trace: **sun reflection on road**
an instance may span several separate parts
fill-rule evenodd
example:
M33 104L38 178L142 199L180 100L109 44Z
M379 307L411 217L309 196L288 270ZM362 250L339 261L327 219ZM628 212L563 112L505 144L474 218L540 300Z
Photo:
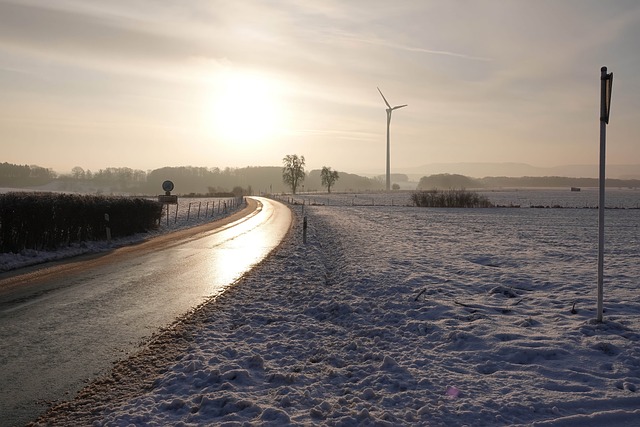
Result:
M265 258L268 253L278 245L284 235L275 235L269 232L269 227L255 226L272 220L273 212L271 208L265 208L257 215L244 223L234 226L233 229L237 236L218 247L212 248L210 257L207 263L210 286L207 291L208 295L218 295L227 287L235 282L244 274ZM286 234L286 229L281 232Z
M255 265L263 258L265 249L262 245L260 241L257 242L224 250L219 250L216 256L212 258L209 264L209 271L210 277L215 278L211 281L211 285L207 293L211 295L216 295L222 292L228 286L232 284Z

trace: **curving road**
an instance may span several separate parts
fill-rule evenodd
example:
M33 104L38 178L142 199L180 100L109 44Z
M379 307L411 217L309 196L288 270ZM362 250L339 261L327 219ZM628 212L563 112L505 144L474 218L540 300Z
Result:
M292 217L286 206L268 199L248 198L249 208L227 220L163 236L132 247L122 248L105 255L86 257L19 274L0 275L0 425L21 425L33 420L47 408L44 402L71 398L90 380L108 371L113 363L138 348L140 342L157 330L172 323L176 318L221 292L269 254L282 240L290 228Z

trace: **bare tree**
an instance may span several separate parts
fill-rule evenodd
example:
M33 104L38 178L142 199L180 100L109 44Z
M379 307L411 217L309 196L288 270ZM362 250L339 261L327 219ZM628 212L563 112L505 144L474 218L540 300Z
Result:
M305 175L304 167L305 165L305 160L304 156L299 156L295 154L293 155L286 155L283 159L283 167L282 172L283 182L292 188L292 193L295 194L299 184L304 181Z
M339 175L337 171L332 171L330 167L323 166L321 173L322 186L327 187L328 193L331 193L331 188L334 184L339 178Z
M85 177L85 172L83 168L79 166L76 166L72 168L72 174L73 178L77 180L84 179Z

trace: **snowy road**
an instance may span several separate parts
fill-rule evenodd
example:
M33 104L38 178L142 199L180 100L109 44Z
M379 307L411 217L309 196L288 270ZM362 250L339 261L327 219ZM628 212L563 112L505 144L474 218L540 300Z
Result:
M44 410L44 402L70 397L88 381L108 370L116 360L122 359L159 328L170 324L174 319L221 292L275 248L290 228L291 215L287 207L267 199L257 198L258 209L249 215L217 228L208 225L173 234L132 247L115 250L107 255L88 257L23 274L0 276L0 411L3 425L25 424Z

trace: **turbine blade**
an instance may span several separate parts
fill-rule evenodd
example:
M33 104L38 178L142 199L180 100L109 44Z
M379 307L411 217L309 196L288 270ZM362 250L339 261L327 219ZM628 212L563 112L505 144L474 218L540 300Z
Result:
M405 105L396 106L392 108L391 109L393 110L401 108L408 106L407 104L403 104Z
M391 108L390 104L389 104L379 88L379 87L377 88L383 99L388 108L391 109Z

